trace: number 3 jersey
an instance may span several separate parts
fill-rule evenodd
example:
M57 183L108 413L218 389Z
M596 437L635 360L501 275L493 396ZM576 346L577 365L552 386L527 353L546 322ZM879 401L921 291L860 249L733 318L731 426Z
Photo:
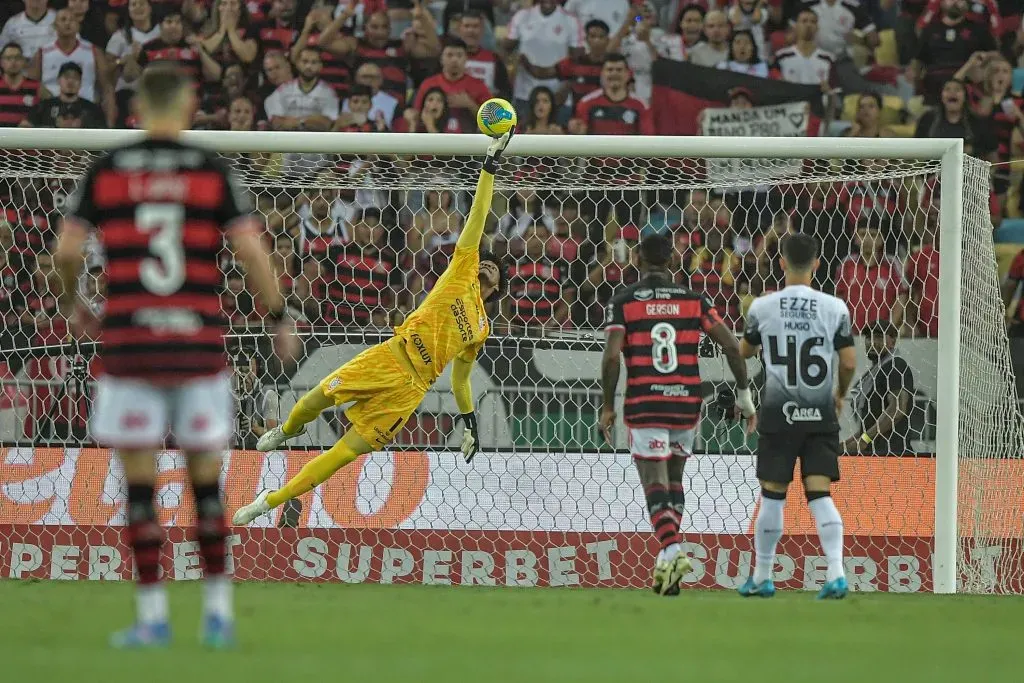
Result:
M623 418L626 425L633 428L693 429L699 420L702 403L701 381L698 363L698 348L702 335L721 321L721 317L707 297L675 284L665 277L656 275L645 277L638 282L617 292L607 306L605 331L623 330L625 334L623 352L627 373Z
M103 369L110 375L139 378L158 383L175 383L187 378L217 374L226 368L221 300L225 280L218 263L227 231L260 229L248 208L248 200L230 179L227 169L212 153L166 140L147 140L112 151L93 165L67 202L64 230L94 230L106 260L107 296L101 334Z
M854 345L848 307L843 300L802 285L794 285L761 297L752 303L746 315L744 337L751 345L760 346L765 375L765 381L759 415L759 429L763 432L794 431L829 432L838 431L839 426L833 403L835 351Z

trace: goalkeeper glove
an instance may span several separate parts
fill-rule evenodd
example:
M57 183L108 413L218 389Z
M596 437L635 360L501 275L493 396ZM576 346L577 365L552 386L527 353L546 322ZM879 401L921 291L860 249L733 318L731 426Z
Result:
M483 164L484 170L493 175L497 173L497 163L500 159L501 154L507 147L514 134L514 129L495 139L488 148L486 157Z
M464 429L462 441L460 448L465 460L468 464L479 451L480 440L475 412L462 414L458 417L464 422Z

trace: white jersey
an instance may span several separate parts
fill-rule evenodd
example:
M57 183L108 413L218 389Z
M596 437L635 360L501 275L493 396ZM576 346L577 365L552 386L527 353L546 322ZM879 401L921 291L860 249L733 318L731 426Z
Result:
M759 416L759 428L767 433L800 429L805 431L826 432L838 431L839 426L833 403L835 352L854 344L849 311L846 303L840 299L803 285L790 285L781 290L761 297L753 302L746 315L744 337L751 345L760 346L765 378Z
M22 12L11 17L4 25L0 37L0 47L9 43L16 43L21 46L24 56L30 60L35 56L36 52L44 46L52 43L57 38L53 27L56 12L50 8L38 21L34 21Z
M148 32L144 32L132 26L127 30L119 30L112 35L106 47L106 53L112 56L114 61L128 55L132 52L132 45L136 43L143 45L159 37L161 28L156 23ZM127 83L121 75L117 82L115 90L119 91L125 89L135 91L136 83Z
M304 118L316 115L321 115L333 121L337 119L339 114L339 101L334 89L320 79L308 92L303 89L298 79L294 79L281 85L265 100L264 107L268 116L272 118L276 116Z
M58 82L59 72L62 65L68 62L73 62L82 68L81 84L78 96L97 104L97 66L94 46L86 40L79 38L71 52L64 52L55 42L41 49L41 83L54 97L60 92Z
M808 56L804 56L794 45L778 51L776 55L776 62L784 81L809 85L817 85L830 81L834 59L830 52L817 48Z
M578 18L568 13L559 6L550 14L545 16L541 11L539 5L533 7L519 10L513 17L508 26L508 39L519 41L519 54L527 55L531 63L539 67L552 67L560 61L568 56L570 48L582 48L584 44L582 28ZM557 91L560 85L559 79L538 79L529 74L526 69L517 69L514 86L514 98L527 101L532 90L541 84Z

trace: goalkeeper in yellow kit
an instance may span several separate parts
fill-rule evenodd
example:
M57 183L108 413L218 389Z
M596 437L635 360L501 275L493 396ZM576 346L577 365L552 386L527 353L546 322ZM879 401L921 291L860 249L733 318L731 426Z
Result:
M258 441L257 449L264 452L277 449L289 439L304 433L306 425L329 407L355 401L345 412L352 426L334 446L305 465L295 477L278 490L261 492L253 502L240 508L233 516L233 525L244 525L287 501L305 494L361 455L387 446L419 405L429 388L442 373L450 361L454 361L451 381L453 393L465 427L461 450L468 463L480 448L469 378L473 363L490 330L484 304L500 294L508 275L494 254L479 251L483 230L492 201L493 183L498 161L513 134L509 133L491 143L480 174L472 207L449 265L420 306L396 330L392 339L367 349L336 370L298 401L283 424L266 432Z

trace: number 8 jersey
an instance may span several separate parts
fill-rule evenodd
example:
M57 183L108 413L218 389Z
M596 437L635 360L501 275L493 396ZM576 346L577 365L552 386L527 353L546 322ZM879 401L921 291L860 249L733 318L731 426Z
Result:
M211 152L164 140L148 140L111 151L91 167L66 205L65 229L94 230L106 261L107 293L101 337L104 372L111 375L144 379L156 383L176 383L189 378L214 375L224 371L226 360L223 338L224 322L220 296L224 280L218 261L227 231L262 229L249 212L247 198L233 183L226 168Z
M784 431L834 432L840 429L833 401L835 351L854 345L848 308L845 301L803 285L794 285L756 299L746 314L744 337L752 346L760 346L765 376L759 416L759 430L766 433Z
M672 282L664 277L653 274L614 294L607 306L605 330L624 330L623 354L627 371L623 419L630 428L663 428L673 430L686 430L694 428L699 420L703 397L698 362L698 348L702 335L723 320L709 298Z

